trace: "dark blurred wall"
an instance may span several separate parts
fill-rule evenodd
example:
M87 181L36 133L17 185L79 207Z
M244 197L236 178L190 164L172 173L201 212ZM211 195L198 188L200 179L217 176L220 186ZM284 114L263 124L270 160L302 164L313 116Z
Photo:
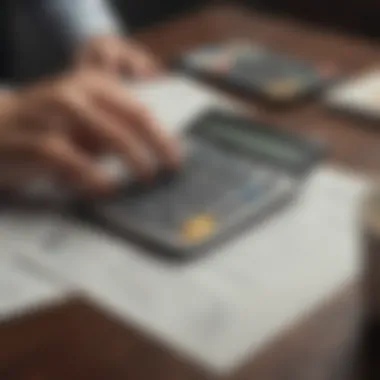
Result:
M9 76L9 60L7 59L9 56L8 51L9 45L8 47L7 35L6 30L7 32L8 20L8 9L5 0L0 0L0 82Z
M117 7L123 18L132 30L137 30L144 27L150 26L157 23L165 21L177 15L197 8L209 2L206 0L132 0L116 0Z
M326 24L345 29L352 32L365 34L380 38L380 0L247 0L243 1L244 3L253 7L260 8L273 12L289 14L303 19Z

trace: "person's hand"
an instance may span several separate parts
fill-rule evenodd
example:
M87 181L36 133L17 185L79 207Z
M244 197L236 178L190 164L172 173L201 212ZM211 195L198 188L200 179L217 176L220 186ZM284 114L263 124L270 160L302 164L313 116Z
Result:
M86 41L80 48L76 57L77 61L76 64L82 67L88 67L101 69L113 74L129 75L133 77L144 78L155 76L161 71L159 63L151 53L137 42L131 39L116 35L109 36L99 36L93 37Z
M100 168L94 153L116 153L131 169L134 174L142 179L149 179L158 166L176 167L180 160L174 143L163 131L150 113L129 94L125 87L99 73L79 71L17 92L10 92L0 97L0 185L19 186L38 176L48 174L72 184L84 190L99 192L112 190L113 183Z

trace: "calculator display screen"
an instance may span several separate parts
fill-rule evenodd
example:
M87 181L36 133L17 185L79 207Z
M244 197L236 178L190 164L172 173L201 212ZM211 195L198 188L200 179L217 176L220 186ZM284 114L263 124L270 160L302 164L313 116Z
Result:
M202 134L205 138L226 144L233 148L242 151L247 154L257 155L270 157L278 161L284 161L292 165L297 165L305 159L304 151L297 146L270 133L266 133L262 130L256 130L253 128L243 128L219 121L211 121L202 127Z

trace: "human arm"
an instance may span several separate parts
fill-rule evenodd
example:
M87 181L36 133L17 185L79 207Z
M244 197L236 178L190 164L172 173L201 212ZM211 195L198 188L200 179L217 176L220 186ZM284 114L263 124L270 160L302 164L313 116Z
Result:
M155 75L159 70L157 61L148 51L128 35L126 28L115 11L111 7L107 0L80 0L76 1L56 0L18 0L23 2L23 6L28 8L28 13L34 17L43 27L46 32L56 36L64 42L76 64L83 66L92 66L117 74L125 74L140 77Z

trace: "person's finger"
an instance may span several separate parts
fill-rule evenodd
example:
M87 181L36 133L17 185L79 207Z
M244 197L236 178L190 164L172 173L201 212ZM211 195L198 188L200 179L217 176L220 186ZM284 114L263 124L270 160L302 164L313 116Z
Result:
M74 143L74 145L78 146L81 150L84 150L88 154L92 156L98 156L104 153L104 147L102 143L96 136L90 136L85 127L78 124L72 128L72 133L70 133L70 137Z
M154 168L149 159L146 148L143 145L135 136L131 131L126 128L113 117L104 113L98 113L95 116L95 113L87 114L86 117L88 124L94 133L98 135L100 139L107 143L107 146L118 153L121 157L131 168L133 173L142 180L149 180L153 175Z
M98 57L96 62L99 67L112 74L117 74L119 70L118 71L119 54L118 47L114 44L104 44L96 48L97 53L96 53Z
M110 73L115 73L117 70L117 51L113 45L114 44L105 45L100 46L96 46L92 45L86 47L79 52L77 60L77 64L80 68L85 69L89 67L96 69L101 69L106 71Z
M90 50L88 46L81 46L76 53L75 58L75 63L78 67L82 68L86 68L89 64L89 63L93 58L93 57Z
M163 72L163 66L162 64L154 54L148 50L139 48L141 49L139 51L142 58L141 58L143 62L142 64L144 67L145 72L150 76L155 76Z
M145 76L141 60L139 56L135 52L121 48L119 52L119 60L118 64L119 68L121 74L128 76L137 77L143 77Z
M111 180L102 172L93 160L78 149L77 149L64 138L56 137L52 137L46 139L43 143L39 143L35 146L37 147L36 152L42 161L49 163L50 167L57 169L60 173L67 177L72 178L75 184L91 192L102 193L109 192L113 187Z
M119 83L109 82L105 83L99 83L100 86L97 92L97 99L103 104L115 115L125 123L125 128L133 128L133 133L138 135L154 152L165 164L171 167L176 167L180 161L180 154L175 139L164 132L164 129L150 113L150 112L128 94L126 90ZM103 91L106 87L109 91Z
M18 188L23 185L32 180L39 177L46 169L42 163L32 160L26 156L17 156L16 154L8 156L9 155L0 154L0 188Z
M74 183L101 191L106 188L105 180L85 155L81 153L71 146L56 134L46 132L43 136L40 132L32 136L25 133L8 136L1 141L0 151L1 185L17 186L41 175L45 175L49 173L60 177L71 178Z
M130 74L134 76L143 78L150 77L157 75L160 71L159 66L153 56L153 55L142 49L136 46L124 43L121 48L121 55L120 60L121 70L126 73Z
M78 125L82 126L84 132L90 136L95 137L102 143L102 146L108 148L108 151L112 150L119 154L128 164L136 175L142 179L149 179L152 175L153 168L144 150L139 142L122 123L118 121L100 109L93 106L88 102L78 100L76 102L72 101L68 102L64 105L74 117ZM101 90L107 92L107 87Z

